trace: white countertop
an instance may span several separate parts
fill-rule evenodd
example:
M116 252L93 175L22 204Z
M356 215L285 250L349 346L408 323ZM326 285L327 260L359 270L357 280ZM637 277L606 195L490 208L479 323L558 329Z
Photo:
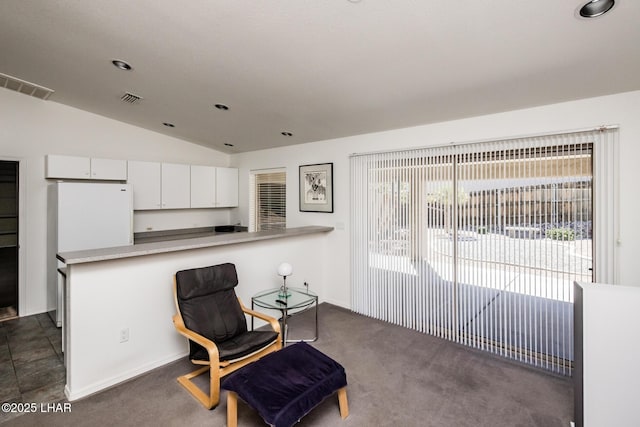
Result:
M103 261L149 255L220 246L299 236L332 231L334 227L318 226L305 226L279 230L252 232L229 233L218 235L196 238L139 244L128 246L89 250L58 253L57 258L68 265Z

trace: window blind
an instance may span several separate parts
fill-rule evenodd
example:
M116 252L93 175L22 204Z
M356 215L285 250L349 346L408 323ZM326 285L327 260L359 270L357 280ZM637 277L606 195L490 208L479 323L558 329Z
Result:
M567 375L571 373L573 323L573 281L592 281L594 276L600 281L615 283L617 128L490 142L351 156L351 207L352 307L354 311Z
M279 169L278 170L260 171L252 172L250 176L250 196L251 200L250 207L250 231L259 231L286 228L286 171Z

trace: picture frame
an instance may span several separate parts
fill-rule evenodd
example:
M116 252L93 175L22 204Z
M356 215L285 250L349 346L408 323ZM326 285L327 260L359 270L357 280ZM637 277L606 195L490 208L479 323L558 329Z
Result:
M333 213L333 163L303 165L299 166L299 210L302 212L316 212Z

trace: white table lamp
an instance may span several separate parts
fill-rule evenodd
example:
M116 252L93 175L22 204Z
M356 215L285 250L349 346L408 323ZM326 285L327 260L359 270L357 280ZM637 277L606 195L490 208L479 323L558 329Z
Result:
M287 290L286 281L287 276L291 275L293 271L292 265L286 262L284 262L279 265L277 270L278 274L283 277L283 284L280 288L279 296L285 298L291 295Z

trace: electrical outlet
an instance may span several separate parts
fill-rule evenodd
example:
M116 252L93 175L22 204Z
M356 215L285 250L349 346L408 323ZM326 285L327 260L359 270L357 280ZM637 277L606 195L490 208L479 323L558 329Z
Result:
M120 343L123 343L128 341L129 339L129 328L125 328L120 330Z

